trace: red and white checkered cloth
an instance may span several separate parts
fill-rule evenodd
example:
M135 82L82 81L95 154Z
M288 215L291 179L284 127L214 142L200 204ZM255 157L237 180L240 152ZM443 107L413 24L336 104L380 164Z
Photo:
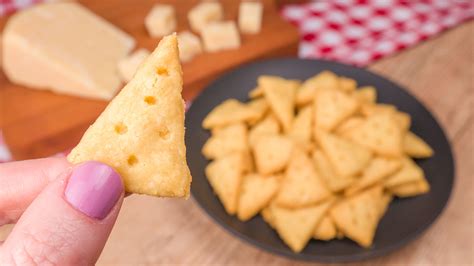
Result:
M360 66L364 66L383 57L412 46L462 22L474 17L474 1L469 0L336 0L320 1L303 4L287 5L281 11L282 16L298 27L301 35L301 39L299 53L300 57L309 58L322 58Z

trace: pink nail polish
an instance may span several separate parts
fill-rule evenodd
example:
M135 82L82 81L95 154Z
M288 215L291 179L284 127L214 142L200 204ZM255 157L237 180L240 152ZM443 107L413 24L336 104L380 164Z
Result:
M74 167L65 190L65 196L68 202L76 209L90 217L98 219L102 219L106 217L118 200L123 191L123 185L120 176L114 169L107 165L96 161L90 161L81 164Z

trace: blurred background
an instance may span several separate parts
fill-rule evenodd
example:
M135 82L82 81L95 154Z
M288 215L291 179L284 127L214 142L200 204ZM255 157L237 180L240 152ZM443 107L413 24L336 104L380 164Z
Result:
M472 174L474 170L473 158L474 44L474 2L467 0L427 0L421 1L385 0L295 1L262 0L260 8L248 10L247 18L239 13L240 0L220 0L221 11L197 11L198 15L207 12L220 20L232 22L232 27L214 32L196 29L191 14L201 1L106 0L62 1L47 2L73 2L106 21L115 29L125 34L135 45L126 52L132 55L122 60L129 70L140 57L133 52L138 50L153 51L162 35L156 27L168 28L170 32L189 32L193 37L187 46L180 49L189 51L189 58L183 58L184 86L183 96L189 105L204 87L221 74L248 62L271 57L293 56L331 60L366 68L391 79L405 87L429 108L442 125L452 144L456 160L456 182L453 195L444 214L427 233L407 246L385 257L367 262L367 264L391 263L396 264L455 264L472 260L473 240ZM172 263L212 264L241 263L293 264L294 262L259 250L235 238L213 223L192 200L184 201L153 198L135 195L127 198L110 239L99 261L99 265ZM78 96L78 92L55 93L13 76L21 70L10 58L15 51L11 48L15 38L24 38L32 49L43 45L34 41L35 32L17 28L4 32L10 18L27 11L33 6L44 5L41 0L0 0L0 27L2 31L2 66L5 70L0 75L0 162L37 158L65 153L77 143L84 132L106 106L108 98ZM157 4L166 4L172 7L172 12L161 9L153 10ZM120 70L116 77L122 84L128 80ZM0 228L0 241L8 234L9 228ZM64 63L74 65L74 57ZM222 43L216 48L211 47L210 43Z

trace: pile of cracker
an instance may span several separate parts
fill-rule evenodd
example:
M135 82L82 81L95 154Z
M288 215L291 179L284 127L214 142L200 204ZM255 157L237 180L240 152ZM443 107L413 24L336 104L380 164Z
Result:
M367 248L372 245L377 226L393 197L409 197L427 193L430 187L421 168L411 158L426 158L433 155L433 151L427 143L410 131L411 117L394 106L376 103L376 89L371 86L357 87L356 80L324 71L305 81L291 80L276 76L260 76L257 81L257 87L249 93L250 101L245 103L232 99L228 99L213 109L204 120L202 126L213 133L202 148L203 155L211 161L205 171L209 182L228 213L245 222L260 213L268 224L275 229L282 240L295 252L300 252L312 238L324 241L346 237Z

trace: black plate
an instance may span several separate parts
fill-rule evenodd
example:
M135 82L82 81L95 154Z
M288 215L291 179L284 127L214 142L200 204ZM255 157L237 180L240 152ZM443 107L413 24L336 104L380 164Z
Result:
M205 211L222 226L235 235L262 249L296 259L324 262L343 262L361 260L382 255L401 247L416 238L431 225L442 211L451 193L454 179L454 163L449 143L438 122L422 104L405 90L396 84L380 76L359 68L332 62L316 60L305 60L293 58L284 58L256 62L241 67L224 75L211 84L194 101L186 116L186 131L187 159L193 176L192 195ZM394 104L401 110L412 115L412 131L423 138L435 151L434 157L417 162L422 167L431 186L431 191L427 194L412 198L394 200L379 224L372 249L364 249L347 239L325 242L312 240L300 254L293 253L279 238L276 232L267 225L259 215L247 222L242 222L226 213L222 205L214 194L204 174L204 170L208 162L201 154L201 148L211 134L202 128L201 124L206 115L216 106L226 99L235 98L241 101L248 101L248 92L255 87L257 77L264 74L275 75L287 78L304 80L324 70L328 70L357 80L359 85L371 85L377 88L378 102Z

